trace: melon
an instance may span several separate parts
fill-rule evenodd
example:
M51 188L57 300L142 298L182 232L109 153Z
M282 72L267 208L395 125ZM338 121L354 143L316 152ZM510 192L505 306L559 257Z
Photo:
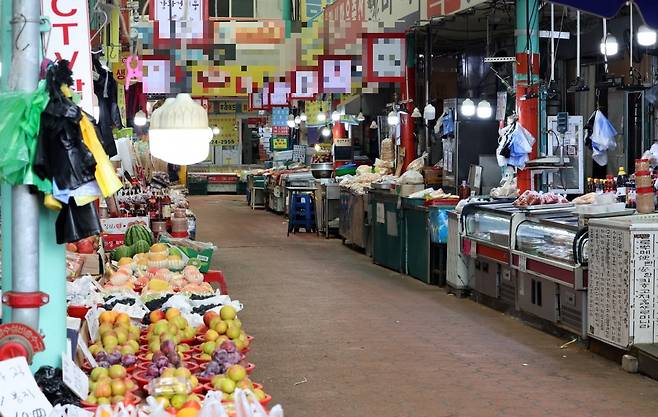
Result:
M151 230L146 226L142 224L134 224L129 227L126 232L125 237L125 244L129 246L133 245L137 242L142 240L147 242L149 246L153 243L153 236Z
M145 253L149 251L150 247L150 245L148 241L144 240L137 240L131 247L133 251L133 253Z
M129 246L125 245L122 245L118 247L113 251L113 259L117 261L121 259L121 258L132 257L133 253L132 254L132 250Z

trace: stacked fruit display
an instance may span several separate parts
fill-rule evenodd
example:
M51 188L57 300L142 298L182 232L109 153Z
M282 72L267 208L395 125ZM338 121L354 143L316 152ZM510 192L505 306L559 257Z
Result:
M236 388L247 389L253 391L259 401L264 401L267 396L260 385L256 385L248 378L246 370L242 365L232 365L226 370L225 374L215 376L211 382L211 388L224 393L224 398L229 401L233 400L233 394Z
M122 355L135 355L139 349L139 344L140 330L132 324L128 315L124 313L119 313L112 311L106 311L101 313L99 319L98 340L89 347L90 352L95 355L101 352L111 353L118 352Z
M133 381L128 377L126 369L120 365L113 365L108 369L99 367L92 370L90 375L89 382L90 395L85 401L86 405L92 406L106 404L113 404L130 401L129 395L136 387Z
M133 368L136 365L137 359L136 355L132 354L123 354L119 351L115 351L110 353L103 351L96 353L95 357L98 367L105 368L109 368L114 365L121 365L129 369Z
M150 313L151 324L145 337L151 357L146 356L146 359L152 359L152 354L162 350L162 345L168 341L172 343L166 346L174 346L174 353L185 353L191 349L187 343L181 343L181 341L193 341L196 335L197 330L189 325L188 321L181 315L179 310L175 308L169 308L165 313L161 310L156 310Z
M161 377L151 381L147 387L147 391L165 408L173 407L174 409L179 410L190 407L193 408L198 408L200 401L199 397L194 393L199 384L186 368L173 369L169 368Z
M153 244L153 235L149 228L142 224L136 224L131 226L130 226L126 232L124 239L124 244L116 248L112 253L113 259L117 261L123 258L129 258L136 254L148 252Z
M225 304L220 310L219 314L213 311L208 311L204 316L204 322L208 329L204 336L205 342L215 342L219 344L226 340L231 340L236 346L238 351L243 351L249 347L250 341L247 335L242 328L242 323L237 317L237 312L234 307Z
M211 359L205 367L203 372L198 375L203 378L211 378L217 375L223 374L232 366L237 364L241 361L242 356L232 341L227 340L222 343L218 349L214 350ZM206 348L210 347L207 344L213 344L216 342L205 342Z

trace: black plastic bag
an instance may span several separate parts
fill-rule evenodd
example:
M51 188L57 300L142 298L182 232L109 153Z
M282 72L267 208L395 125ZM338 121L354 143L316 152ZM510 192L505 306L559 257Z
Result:
M60 212L56 220L56 240L58 244L78 241L87 237L97 235L102 231L95 204L91 203L81 206L77 205L74 198L70 197L69 204L63 204Z
M64 384L61 369L48 366L43 366L36 372L34 377L38 385L48 400L53 406L71 404L80 407L80 400L74 392Z

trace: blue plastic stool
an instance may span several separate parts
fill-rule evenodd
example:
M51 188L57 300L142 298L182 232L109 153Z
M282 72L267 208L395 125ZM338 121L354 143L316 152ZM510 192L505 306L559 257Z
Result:
M317 232L315 217L315 209L313 197L311 194L301 193L295 193L291 196L291 200L289 209L288 236L291 232L295 233L299 232L300 228L304 228L306 232Z

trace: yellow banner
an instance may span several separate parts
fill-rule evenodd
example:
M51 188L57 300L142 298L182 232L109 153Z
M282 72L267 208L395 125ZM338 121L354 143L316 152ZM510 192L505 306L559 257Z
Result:
M209 126L214 129L215 127L219 128L219 133L213 136L212 144L222 146L237 146L240 142L239 131L236 127L237 118L233 115L215 115L208 115Z

